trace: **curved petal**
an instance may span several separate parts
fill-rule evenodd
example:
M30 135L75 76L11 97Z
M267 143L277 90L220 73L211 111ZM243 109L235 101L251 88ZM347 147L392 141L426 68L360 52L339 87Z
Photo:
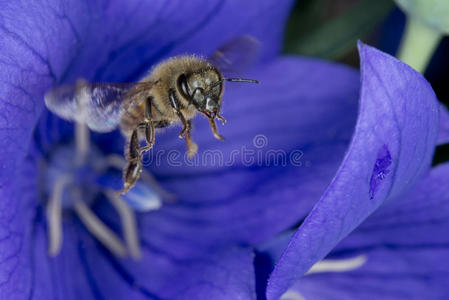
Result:
M449 239L447 235L447 229L449 225L449 187L446 182L449 174L449 163L436 168L410 192L387 207L383 207L371 216L346 238L331 252L329 259L342 259L350 257L365 257L366 261L362 266L354 270L337 273L324 273L305 275L289 290L298 292L307 299L404 299L445 299L449 297L449 292L447 288L449 284Z
M423 77L406 65L392 57L375 49L360 43L359 50L361 58L362 84L359 117L351 145L341 166L329 187L294 236L271 274L267 289L267 299L277 299L297 278L303 274L316 262L324 257L337 243L354 229L384 202L409 190L429 167L437 138L438 122L438 106L434 92Z

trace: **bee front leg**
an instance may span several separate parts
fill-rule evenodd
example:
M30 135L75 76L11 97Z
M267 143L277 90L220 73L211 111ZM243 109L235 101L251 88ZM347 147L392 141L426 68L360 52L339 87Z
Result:
M210 126L215 138L219 140L224 140L224 137L218 133L218 132L215 121L213 118L208 118Z
M179 135L180 138L184 137L183 136L182 137L183 133L186 141L186 144L188 152L188 157L190 158L194 156L197 152L198 151L198 147L196 143L191 139L190 132L192 128L192 124L190 120L186 120L184 116L183 116L181 112L177 112L178 116L183 124L183 128Z
M198 151L198 147L196 143L191 139L190 132L192 128L192 123L189 119L187 122L185 134L185 138L188 151L188 157L190 158L194 156L197 152Z
M116 192L119 194L123 194L127 192L131 188L135 185L139 178L142 171L142 157L140 151L139 153L138 127L133 130L129 143L125 149L125 155L128 161L127 165L123 171L123 179L124 185L123 189Z
M186 120L186 119L180 110L177 102L174 95L174 91L171 89L169 93L169 96L172 107L174 111L182 123L183 124L183 128L179 134L180 138L184 137L186 141L186 144L188 152L188 157L190 158L194 156L197 152L198 151L198 147L196 143L191 139L190 132L192 128L192 124L190 120Z

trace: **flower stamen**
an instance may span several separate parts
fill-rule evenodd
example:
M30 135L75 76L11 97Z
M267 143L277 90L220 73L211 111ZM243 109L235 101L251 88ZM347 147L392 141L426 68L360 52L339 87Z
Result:
M283 294L279 300L307 300L298 292L293 290L289 290Z
M316 273L333 272L346 272L354 270L360 267L366 263L367 259L366 255L360 255L355 257L346 259L324 259L318 262L312 266L306 274L307 275Z
M113 253L117 256L122 257L126 256L127 252L125 245L121 242L120 238L105 225L91 210L82 200L78 199L74 202L74 209L80 219L92 235L96 237L101 243ZM81 196L79 191L77 188L77 198Z
M46 209L46 213L49 229L48 227L49 237L49 255L54 256L58 254L61 248L62 244L63 237L62 226L62 198L65 186L71 181L69 177L65 176L57 180L54 187L47 205Z
M320 273L331 272L346 272L354 270L360 267L366 263L367 259L366 255L360 255L355 257L344 259L324 259L314 264L305 275ZM281 296L280 300L307 300L299 291L293 289L289 289Z
M134 190L125 195L119 196L114 193L112 185L118 179L113 173L109 174L107 170L114 168L121 171L127 162L124 158L118 155L102 156L100 152L90 145L89 130L85 124L75 123L75 146L71 146L58 148L52 155L52 159L47 166L48 181L47 186L50 196L46 205L46 215L48 227L49 255L54 257L61 251L63 239L62 215L64 209L73 210L90 233L100 242L113 253L120 257L129 256L135 259L140 258L141 254L140 245L134 210L146 212L160 208L162 204L161 196L167 199L174 199L173 195L163 190L149 172L143 171L142 181L136 186ZM117 212L119 216L123 234L123 238L120 237L103 222L91 209L91 203L99 195L104 195ZM101 183L101 178L106 179L107 183Z
M129 207L123 200L123 199L116 195L114 191L110 190L105 193L105 194L113 206L120 216L122 228L124 229L124 238L130 254L132 258L137 259L141 257L140 245L137 230L135 215L133 211Z
M85 163L90 147L90 137L89 130L86 124L79 122L75 122L75 135L76 155L76 159L79 166ZM86 89L81 88L80 91L78 100L80 109L80 114L86 116L87 112L87 107L89 100L89 95L86 94ZM79 80L77 84L79 87L83 87L87 83L83 80Z

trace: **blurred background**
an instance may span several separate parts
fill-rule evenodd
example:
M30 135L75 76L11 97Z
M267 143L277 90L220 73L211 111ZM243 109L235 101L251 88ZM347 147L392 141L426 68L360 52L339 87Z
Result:
M396 55L405 26L406 16L395 4L393 0L300 0L297 1L289 20L286 32L284 52L317 57L339 62L358 67L359 60L356 45L358 38L364 42L392 55ZM440 101L449 104L449 39L445 37L438 47L425 73L425 77L430 81Z
M397 56L398 49L403 35L406 23L406 15L392 0L300 0L296 3L289 20L286 32L284 50L286 54L296 54L317 57L350 65L358 68L359 60L356 45L358 39L387 53ZM449 37L443 37L434 54L424 74L426 78L431 84L438 98L444 105L449 106ZM449 144L437 147L434 164L449 160Z

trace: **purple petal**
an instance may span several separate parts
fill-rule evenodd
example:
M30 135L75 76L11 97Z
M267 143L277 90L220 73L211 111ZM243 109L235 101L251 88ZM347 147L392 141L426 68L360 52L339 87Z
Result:
M39 45L39 37L31 38L31 34L26 35L13 29L14 20L24 23L29 16L25 10L17 15L11 13L11 2L3 2L0 14L0 130L0 273L0 299L23 299L23 294L27 292L30 281L29 271L26 258L29 250L26 246L28 235L27 229L33 215L24 202L31 197L35 200L36 189L35 180L37 173L35 168L30 168L24 159L30 147L32 131L41 112L42 106L38 104L36 95L43 94L52 79L48 62L36 49ZM26 25L33 29L35 24L31 22ZM19 179L26 175L27 181Z
M325 273L308 275L300 279L291 289L300 293L307 299L322 299L329 295L337 299L443 299L449 298L449 275L447 271L449 267L449 238L447 234L447 229L449 225L449 187L447 183L449 172L449 163L436 168L409 193L396 200L390 205L383 207L371 216L358 228L340 243L330 254L330 259L339 259L363 255L366 259L366 263L352 271L337 273Z
M85 231L79 222L65 224L64 232L66 233L61 254L54 258L47 258L46 229L42 224L37 224L33 258L33 285L30 295L33 299L163 299L255 299L253 260L251 249L233 247L221 249L210 253L197 253L183 260L179 260L165 253L163 249L156 249L147 244L143 244L142 260L136 261L118 259L92 239L91 235Z
M440 122L438 138L438 142L437 142L439 145L447 143L449 143L449 113L447 109L444 105L440 105Z
M360 43L359 50L361 58L362 86L358 121L351 145L341 166L329 187L292 239L271 275L267 289L267 299L277 299L297 279L303 274L316 262L324 257L340 240L346 236L385 201L409 190L429 167L437 137L438 123L438 106L435 95L430 86L424 78L409 67L388 55Z
M29 292L32 284L32 276L30 270L30 266L29 255L32 250L29 245L30 240L32 235L31 231L36 204L30 210L30 199L37 201L36 196L37 185L35 180L16 180L14 186L5 186L1 195L0 232L0 299L24 299ZM22 178L37 178L37 169L26 160L22 167L9 174ZM6 195L12 195L13 198L5 198Z

